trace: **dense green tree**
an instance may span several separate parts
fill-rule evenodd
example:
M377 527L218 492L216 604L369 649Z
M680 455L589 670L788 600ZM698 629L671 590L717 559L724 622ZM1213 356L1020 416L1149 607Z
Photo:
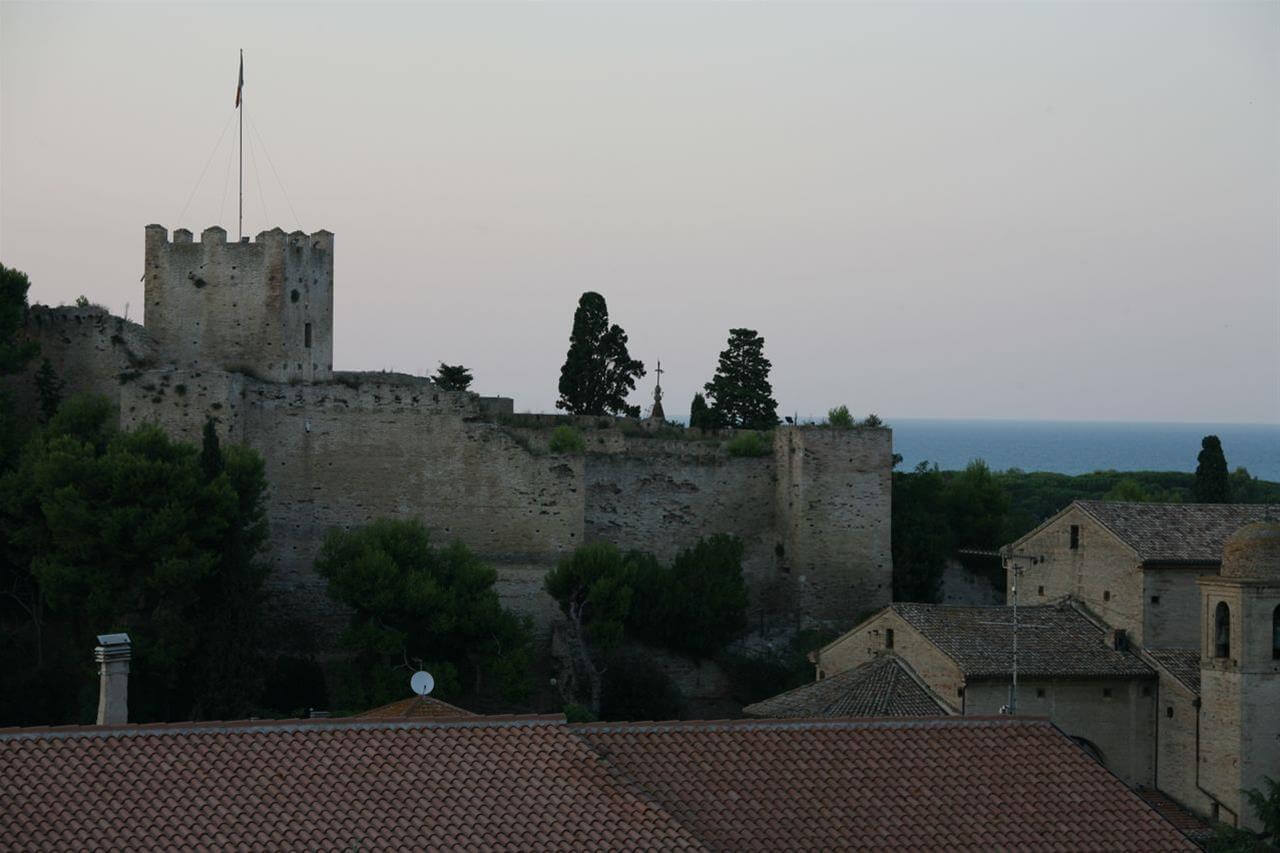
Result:
M628 406L625 399L636 386L636 380L646 374L643 363L630 357L627 348L627 335L619 325L609 325L607 305L603 296L594 292L584 292L575 312L569 347L559 380L559 397L556 407L574 414L596 415L617 414L639 417L639 406Z
M654 561L635 560L635 600L626 624L636 636L648 642L697 658L706 658L715 654L746 627L747 588L742 572L743 542L734 536L719 534L701 540L676 555L669 568L663 568Z
M954 539L946 509L946 481L937 467L921 461L912 472L894 472L891 511L891 534L893 565L893 600L934 603L940 598L942 576L947 561L954 553Z
M328 581L328 595L352 610L351 620L340 642L356 656L342 701L357 711L406 696L409 675L418 668L428 669L436 678L437 694L447 698L464 693L480 701L516 701L528 693L532 643L529 624L501 606L494 588L497 573L459 542L437 549L421 521L381 519L350 531L330 530L315 563L317 572Z
M689 426L692 428L704 428L702 429L714 428L714 424L710 416L710 411L705 396L701 393L695 393L690 407Z
M706 396L711 402L711 414L717 426L765 430L773 428L778 422L776 401L772 397L772 387L768 379L772 364L763 354L764 339L754 330L740 328L730 330L727 347L720 354L716 372L712 380L705 385Z
M114 408L103 398L72 397L24 450L18 467L0 481L0 538L6 542L0 582L14 608L4 612L5 626L26 639L2 650L36 662L36 672L23 683L36 699L0 707L9 722L75 721L92 712L92 670L88 663L95 633L128 631L134 644L129 716L136 721L245 716L252 711L261 686L258 646L262 589L267 569L258 556L266 534L262 502L265 480L261 458L243 447L222 450L221 473L206 479L194 446L173 441L153 426L122 433L113 430ZM0 666L0 679L24 667L11 659ZM60 681L75 684L78 696L72 700Z
M1194 501L1201 503L1229 503L1231 499L1227 464L1219 438L1213 434L1202 438L1202 448L1197 458L1198 464L1195 472Z
M847 406L843 405L830 409L828 413L828 423L831 427L839 429L852 429L855 425L855 421Z
M451 365L441 362L436 374L432 379L442 389L452 391L466 391L473 382L472 372L462 365Z
M38 345L18 335L28 311L27 295L30 283L25 273L0 264L0 376L18 373L39 351ZM10 394L6 388L0 388L0 471L14 465L22 441Z
M1004 520L1010 508L1009 497L984 461L976 458L964 470L954 476L948 485L946 499L948 521L953 534L955 546L959 548L992 549L999 546L1005 532Z
M26 273L0 264L0 375L12 374L22 370L39 351L38 345L18 335L18 330L22 328L28 307L27 298L30 283Z
M1132 478L1123 478L1104 495L1103 499L1110 501L1143 502L1148 502L1152 500L1151 496L1140 482Z
M55 415L62 398L62 392L65 386L65 381L58 375L49 359L45 357L34 377L41 413L41 421L46 423Z
M608 542L583 545L566 557L545 578L545 589L559 604L566 618L567 638L571 660L569 675L572 680L586 679L587 708L597 716L601 713L605 672L611 655L622 643L633 594L633 557L624 554ZM572 682L561 687L570 695L581 693Z
M1251 475L1245 467L1239 466L1231 473L1230 478L1229 488L1232 501L1236 503L1260 503L1265 502L1266 490L1261 481Z

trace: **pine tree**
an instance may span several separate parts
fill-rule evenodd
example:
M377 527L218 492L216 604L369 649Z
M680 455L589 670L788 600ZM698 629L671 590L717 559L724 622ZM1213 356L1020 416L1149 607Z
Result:
M705 386L706 396L712 400L711 413L717 425L750 429L772 429L777 423L777 402L771 397L772 389L768 378L772 363L763 356L764 339L754 330L740 328L730 330L727 348L720 353L716 375Z
M695 393L690 409L689 424L690 428L714 428L714 424L711 422L709 410L705 397L702 393Z
M569 348L559 381L559 397L556 407L574 414L599 415L619 413L638 418L640 406L627 406L626 397L636 387L636 379L645 375L644 363L630 358L627 348L627 335L619 325L609 325L607 305L603 296L594 292L586 292L581 296L575 313Z
M199 460L201 469L206 482L211 482L223 471L224 462L214 420L207 417L203 428L202 441L202 447Z
M1198 462L1193 490L1195 501L1202 503L1230 503L1230 486L1227 465L1220 440L1215 434L1202 438L1202 449L1198 455Z
M442 390L457 391L466 391L473 380L471 372L462 365L451 365L441 362L438 371L432 379Z

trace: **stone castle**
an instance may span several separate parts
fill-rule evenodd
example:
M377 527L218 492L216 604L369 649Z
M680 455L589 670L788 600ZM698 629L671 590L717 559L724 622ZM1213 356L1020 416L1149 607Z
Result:
M94 308L31 308L25 328L73 392L103 393L117 403L123 428L154 422L175 437L198 443L206 418L214 419L222 440L250 445L266 459L272 590L285 614L330 627L340 620L312 566L325 532L388 517L422 519L439 542L460 540L498 568L500 597L546 631L557 611L541 585L547 569L583 542L605 541L669 558L704 535L729 532L743 539L753 625L848 624L859 614L888 603L891 596L890 511L891 432L877 427L842 430L787 426L775 430L771 455L740 458L727 453L724 434L653 428L634 419L512 414L512 400L443 390L424 377L333 370L333 233L272 230L231 243L221 227L206 228L197 242L190 231L151 225L145 231L145 306L143 326ZM556 454L548 449L550 426L572 422L585 436L586 452ZM17 380L16 395L34 413L34 388L29 376Z

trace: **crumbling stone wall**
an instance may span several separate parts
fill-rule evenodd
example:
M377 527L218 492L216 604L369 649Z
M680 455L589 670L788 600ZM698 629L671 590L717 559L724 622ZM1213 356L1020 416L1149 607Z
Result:
M149 333L139 325L112 315L100 308L32 306L26 317L20 334L40 344L40 352L30 363L26 372L0 380L13 395L18 416L27 427L35 423L39 410L39 400L34 377L43 359L47 358L58 375L66 383L62 393L64 398L77 393L103 394L114 403L119 403L121 385L151 366L155 357L155 345Z

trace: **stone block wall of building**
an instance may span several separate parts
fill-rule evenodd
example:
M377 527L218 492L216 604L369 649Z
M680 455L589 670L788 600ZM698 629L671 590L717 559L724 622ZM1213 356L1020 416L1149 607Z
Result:
M1197 743L1200 706L1197 695L1162 669L1157 669L1160 674L1156 712L1157 744L1156 768L1157 772L1156 787L1199 814L1209 816L1212 811L1212 801L1196 786Z
M1199 647L1200 637L1199 611L1200 607L1200 593L1195 580L1199 575L1217 575L1217 566L1194 566L1144 567L1142 571L1145 603L1144 626L1141 636L1144 645L1154 648L1174 648L1195 649Z
M963 708L965 679L961 670L954 660L942 653L894 610L886 609L836 641L816 653L815 665L817 678L830 677L873 660L882 655L895 654L905 660L937 695L957 709ZM888 645L888 630L893 630L892 649Z
M851 430L793 428L775 430L774 453L777 469L776 498L779 540L775 548L782 571L790 576L800 614L819 621L848 621L888 604L892 598L891 513L892 436L888 429L862 428Z
M145 325L165 358L183 368L234 369L277 382L325 380L332 375L333 235L326 231L287 234L279 229L260 233L253 242L228 243L222 227L207 228L196 243L188 230L178 228L171 241L162 225L147 226L145 240Z
M1104 764L1128 784L1151 786L1155 780L1155 679L1060 680L1048 681L1035 680L1019 681L1018 714L1045 714L1069 736L1082 738L1095 746L1100 753ZM965 689L964 714L969 715L996 715L1009 701L1009 681L971 681Z
M1234 814L1221 818L1255 830L1262 828L1240 791L1261 788L1264 776L1276 777L1280 761L1280 660L1273 655L1273 620L1280 603L1280 581L1270 582L1201 576L1203 635L1201 654L1200 786ZM1215 656L1216 612L1219 603L1227 604L1230 614L1230 645L1228 657Z
M1046 604L1066 596L1072 596L1084 603L1099 618L1110 626L1126 630L1138 644L1144 643L1144 578L1136 553L1076 506L1018 543L1014 554L1023 555L1013 562L1023 571L1019 602L1024 605ZM1006 600L1012 601L1013 570L1007 563ZM1079 530L1076 547L1072 548L1071 528L1074 524Z

